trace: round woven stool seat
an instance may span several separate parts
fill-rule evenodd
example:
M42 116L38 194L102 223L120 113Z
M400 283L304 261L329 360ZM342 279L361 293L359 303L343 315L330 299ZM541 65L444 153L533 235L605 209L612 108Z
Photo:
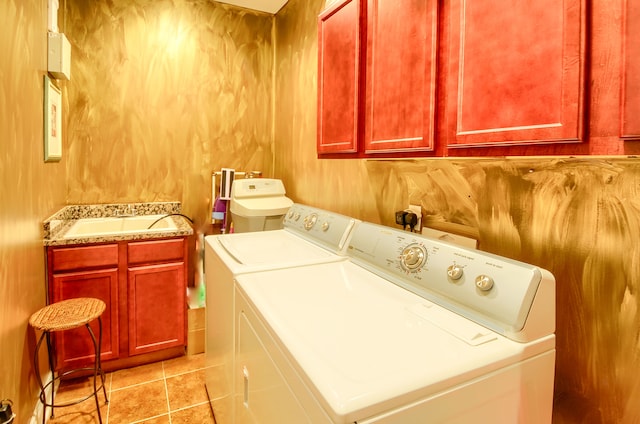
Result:
M106 308L105 303L101 300L93 298L75 298L54 303L44 307L32 315L29 320L29 324L35 328L44 331L60 331L75 328L84 325L93 320L101 316Z

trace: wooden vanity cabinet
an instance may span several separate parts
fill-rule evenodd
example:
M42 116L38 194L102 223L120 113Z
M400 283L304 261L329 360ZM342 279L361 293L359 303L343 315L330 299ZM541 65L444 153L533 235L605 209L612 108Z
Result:
M47 247L48 290L50 303L72 298L91 297L103 300L107 306L102 316L103 326L102 351L101 356L106 369L115 369L157 360L165 355L174 356L184 352L186 341L186 289L188 248L187 237L139 241L125 241L95 245L53 246ZM74 369L93 359L93 348L86 327L53 334L56 355L55 370ZM94 334L98 335L98 320L91 323Z

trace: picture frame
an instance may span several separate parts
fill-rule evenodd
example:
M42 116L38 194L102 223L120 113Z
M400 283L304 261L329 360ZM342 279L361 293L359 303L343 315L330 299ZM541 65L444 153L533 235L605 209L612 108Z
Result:
M54 83L52 79L45 75L44 78L44 162L56 162L61 160L62 156L62 98L61 91Z

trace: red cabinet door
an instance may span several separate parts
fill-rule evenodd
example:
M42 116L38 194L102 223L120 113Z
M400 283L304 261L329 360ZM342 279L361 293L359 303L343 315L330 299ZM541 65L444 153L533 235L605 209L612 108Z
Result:
M585 0L558 1L554 0L518 1L506 2L495 0L451 0L450 5L450 41L448 56L446 115L448 148L534 144L582 141L583 133Z
M128 313L129 335L129 355L146 353L186 344L186 291L185 268L184 262L132 267L128 269Z
M361 55L360 40L360 21L361 11L360 0L341 0L322 13L318 19L318 111L317 150L318 154L329 153L347 153L356 152L358 148L358 121Z
M365 153L383 153L409 151L430 151L434 149L433 137L434 133L438 13L436 0L414 1L382 0L368 0L367 15L367 57L365 125Z
M623 34L623 51L622 90L621 96L622 100L621 112L621 137L628 139L640 139L640 57L638 49L640 45L640 5L637 1L625 0Z
M53 274L53 302L82 297L90 297L99 299L105 302L107 308L101 317L103 326L101 353L102 361L118 358L119 354L118 321L118 268L110 268L100 270ZM55 337L56 361L56 370L79 368L94 361L94 347L86 327L81 327L54 333ZM97 339L99 334L98 320L93 320L90 325Z

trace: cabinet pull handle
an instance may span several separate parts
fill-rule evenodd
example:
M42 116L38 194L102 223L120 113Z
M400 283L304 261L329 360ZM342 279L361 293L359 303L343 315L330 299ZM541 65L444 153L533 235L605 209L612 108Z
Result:
M244 391L244 399L243 403L245 408L249 407L248 403L249 401L248 396L249 398L249 374L248 370L246 366L243 366L243 371Z

